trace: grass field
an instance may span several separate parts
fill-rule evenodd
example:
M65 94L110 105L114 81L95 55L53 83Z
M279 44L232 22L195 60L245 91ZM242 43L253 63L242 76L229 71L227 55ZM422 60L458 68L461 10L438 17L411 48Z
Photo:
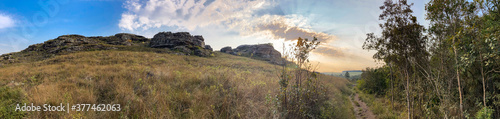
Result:
M65 54L38 61L28 61L0 66L0 107L0 117L53 118L176 118L268 118L279 117L275 111L272 99L278 91L278 76L280 67L263 61L216 52L214 57L199 57L149 52L109 50L105 51L91 51ZM331 110L332 117L341 118L354 118L354 113L346 95L353 93L348 86L349 82L343 78L321 75L320 81L328 87L330 92L331 102L334 106ZM32 103L40 106L44 104L58 105L59 103L80 104L120 104L122 110L115 112L100 112L88 111L78 112L72 111L68 112L17 112L12 109L19 103Z

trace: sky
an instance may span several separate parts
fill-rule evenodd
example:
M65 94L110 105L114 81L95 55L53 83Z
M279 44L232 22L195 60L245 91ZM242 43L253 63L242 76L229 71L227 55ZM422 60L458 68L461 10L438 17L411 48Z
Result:
M360 70L369 67L381 66L381 62L375 61L372 57L375 51L362 50L362 46L367 33L380 34L381 30L378 24L384 22L378 20L378 16L382 12L379 8L385 0L32 0L28 2L15 0L1 0L0 5L0 54L21 51L30 45L56 38L61 35L76 34L87 36L111 36L117 33L132 33L151 38L157 33L164 31L181 32L186 31L194 35L202 35L206 43L216 50L226 46L236 47L245 44L255 44L272 43L276 50L282 52L283 47L295 42L298 37L311 39L315 36L322 43L312 52L310 58L312 63L318 66L317 72L339 72L347 70ZM427 27L429 22L425 20L425 5L429 0L408 0L415 5L412 8L420 23Z

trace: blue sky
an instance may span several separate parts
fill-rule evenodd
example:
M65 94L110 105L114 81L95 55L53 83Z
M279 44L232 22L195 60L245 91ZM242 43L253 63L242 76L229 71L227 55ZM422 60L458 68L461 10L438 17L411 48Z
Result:
M86 36L108 36L123 32L141 35L151 38L155 34L162 31L171 31L176 32L187 31L194 35L203 35L206 43L217 49L227 46L235 47L244 44L273 43L276 49L281 51L283 43L290 44L299 36L307 38L318 37L322 43L319 48L312 53L311 58L314 63L319 63L319 72L339 72L345 70L362 69L377 66L376 62L371 58L374 52L361 49L366 34L371 32L380 33L378 15L382 12L378 9L382 4L384 0L251 0L47 0L17 1L3 0L0 4L0 54L19 51L33 44L56 38L57 36L69 34L78 34ZM427 26L428 22L424 20L424 6L427 1L409 1L415 3L413 7L414 15L418 17L419 22Z

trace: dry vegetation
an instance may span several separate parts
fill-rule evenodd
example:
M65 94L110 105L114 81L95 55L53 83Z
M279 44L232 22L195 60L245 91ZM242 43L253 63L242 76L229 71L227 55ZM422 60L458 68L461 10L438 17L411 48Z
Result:
M74 53L57 56L40 61L17 63L0 66L0 106L0 117L55 118L164 118L268 118L279 117L275 111L275 106L270 97L279 93L278 76L280 67L263 61L220 53L215 53L215 57L200 57L148 52L118 51L113 50L109 51L93 51ZM14 112L13 107L19 103L32 103L36 105L51 104L56 105L60 103L79 104L85 103L92 104L121 104L122 111L116 112L99 112L89 111L80 112L70 111L70 113L62 112ZM346 118L353 118L353 113L346 94L351 93L348 81L342 78L321 75L320 81L329 89L331 99L329 102L335 107L331 107L331 117Z

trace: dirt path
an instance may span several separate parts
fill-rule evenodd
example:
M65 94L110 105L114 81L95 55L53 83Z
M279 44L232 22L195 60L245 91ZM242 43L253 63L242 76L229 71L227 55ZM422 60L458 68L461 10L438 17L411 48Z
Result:
M356 117L356 119L375 119L376 116L370 111L368 105L367 107L366 103L362 102L359 98L358 94L357 93L353 96L355 97L353 99L351 94L351 102L354 108L355 113Z

